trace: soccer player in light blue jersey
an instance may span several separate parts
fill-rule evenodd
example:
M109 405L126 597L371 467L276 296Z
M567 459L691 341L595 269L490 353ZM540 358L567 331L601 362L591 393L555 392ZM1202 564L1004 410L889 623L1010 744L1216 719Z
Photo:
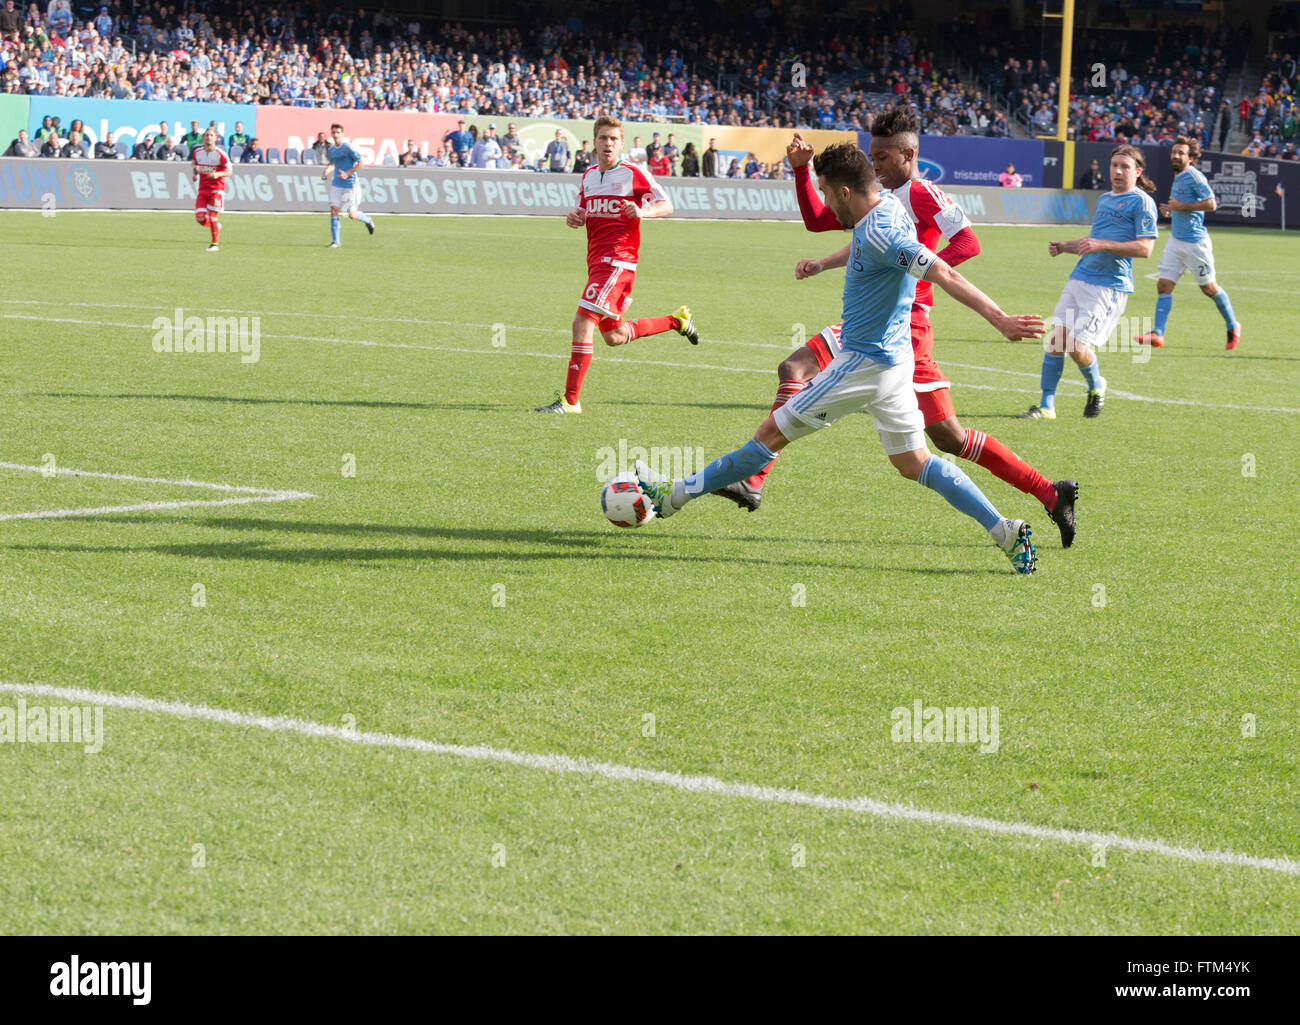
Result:
M1171 218L1171 238L1164 249L1158 268L1157 301L1153 330L1149 333L1135 336L1135 341L1155 347L1163 346L1175 285L1185 271L1192 273L1203 293L1212 299L1224 320L1227 330L1226 350L1235 350L1240 339L1241 328L1226 291L1217 285L1213 249L1204 221L1204 214L1217 209L1217 200L1203 173L1193 165L1201 156L1200 142L1186 136L1177 136L1171 148L1170 159L1175 175L1169 202L1159 205L1160 216Z
M1127 144L1114 147L1110 160L1111 192L1100 195L1089 237L1075 240L1049 242L1049 255L1054 257L1066 252L1079 256L1055 309L1043 359L1040 380L1042 394L1040 403L1019 416L1025 419L1055 419L1055 397L1067 352L1078 366L1089 388L1083 416L1097 418L1104 404L1107 383L1100 373L1096 348L1105 344L1115 329L1133 289L1132 259L1149 257L1157 234L1157 208L1149 193L1154 192L1154 183L1142 173L1145 161L1139 148Z
M654 479L645 463L636 462L636 474L660 517L677 513L688 501L750 476L772 461L788 443L828 426L852 411L870 412L889 460L903 476L937 492L955 508L976 520L1010 559L1017 573L1033 573L1037 556L1025 521L1004 518L958 465L930 454L912 380L911 312L917 281L926 279L977 312L1010 340L1042 337L1044 321L1038 316L1010 316L918 240L915 228L901 203L891 194L881 192L869 157L852 142L829 146L813 160L826 205L853 234L850 244L822 260L799 260L795 279L804 279L831 268L846 267L839 353L802 391L771 413L748 443L687 478L670 482Z
M373 220L359 209L359 187L357 183L357 173L361 166L362 158L356 149L343 141L343 127L336 123L331 126L332 143L327 152L327 165L321 176L322 180L328 179L333 170L333 179L330 190L331 236L332 240L328 248L340 248L340 213L346 211L350 218L361 221L372 236L375 230Z

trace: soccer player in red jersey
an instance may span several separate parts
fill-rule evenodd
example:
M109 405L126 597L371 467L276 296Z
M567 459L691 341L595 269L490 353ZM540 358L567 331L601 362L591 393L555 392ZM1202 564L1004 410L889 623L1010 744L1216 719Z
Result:
M232 166L227 154L216 145L217 134L212 127L203 132L201 147L195 149L191 157L193 166L192 180L198 182L198 188L195 206L195 217L199 224L209 227L211 234L211 243L206 251L213 252L218 251L220 228L219 216L224 208L224 192L226 181L232 173Z
M1063 546L1070 547L1077 531L1074 507L1079 487L1075 480L1049 481L996 438L960 425L950 395L950 384L932 357L933 331L928 315L933 293L930 282L919 281L910 319L914 362L913 385L929 438L939 450L977 463L1022 492L1037 497L1060 530ZM963 210L931 182L917 176L919 118L911 108L900 105L875 118L869 155L881 184L898 198L916 227L918 240L952 267L980 253L979 243ZM781 363L778 369L779 384L773 411L800 392L839 352L840 324L831 325ZM819 200L807 166L814 148L797 133L786 151L792 167L800 210L809 231L843 230L837 217ZM761 501L762 487L774 462L755 475L715 492L751 512ZM939 236L949 239L946 247L938 251Z
M536 408L537 412L580 413L579 393L593 354L593 338L597 326L607 346L619 346L638 338L672 330L698 345L699 338L687 306L680 306L673 315L624 321L622 315L629 304L636 272L640 238L640 221L672 215L674 206L664 191L645 170L620 159L623 142L622 124L617 118L602 116L595 121L595 149L597 161L582 177L577 208L566 214L566 224L574 229L586 226L588 239L588 278L572 327L572 346L564 393L553 402Z

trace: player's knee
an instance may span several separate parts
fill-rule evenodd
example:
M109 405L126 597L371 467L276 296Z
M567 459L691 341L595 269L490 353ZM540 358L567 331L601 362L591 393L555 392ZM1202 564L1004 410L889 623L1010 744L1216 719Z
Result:
M1162 295L1171 294L1174 289L1174 282L1166 279L1159 280L1157 286L1158 294Z
M778 377L780 381L805 382L816 376L816 360L809 360L796 353L782 361L778 367Z
M612 347L621 345L626 343L628 339L628 334L627 329L621 326L613 330L600 332L606 345Z
M1213 298L1218 292L1217 283L1212 282L1200 286L1202 292L1207 296Z
M959 455L963 449L965 441L965 429L957 425L940 422L927 429L927 433L934 444L940 451L954 456Z

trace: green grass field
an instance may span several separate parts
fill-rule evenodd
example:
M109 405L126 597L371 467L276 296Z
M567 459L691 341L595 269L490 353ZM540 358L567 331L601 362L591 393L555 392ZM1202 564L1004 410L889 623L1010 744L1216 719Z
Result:
M976 467L974 478L1004 514L1030 519L1041 551L1038 575L1019 579L975 525L888 467L868 418L852 417L788 450L754 516L712 497L636 532L608 526L597 505L602 464L621 443L717 456L743 443L768 411L782 353L839 316L840 274L795 283L794 260L830 253L841 241L787 224L647 224L633 315L659 314L689 302L705 339L697 349L670 333L596 355L578 418L534 415L562 384L573 308L583 281L583 238L556 219L379 219L376 237L345 223L343 250L329 252L326 217L229 215L218 255L187 214L6 214L0 220L8 283L0 300L1 461L0 502L0 680L147 698L410 738L883 802L846 809L678 789L665 782L394 747L111 705L98 754L74 744L0 743L0 929L8 933L523 932L1287 933L1300 929L1300 875L1247 860L1300 857L1297 583L1291 503L1298 490L1300 315L1289 298L1296 244L1276 233L1216 231L1219 276L1246 328L1240 350L1226 355L1217 310L1185 279L1177 292L1167 345L1145 363L1120 350L1101 356L1112 393L1100 420L1082 420L1082 378L1068 365L1055 423L1014 420L1036 398L1040 344L1001 342L977 316L940 297L935 344L964 423L999 437L1049 476L1081 480L1079 541L1067 552L1038 504ZM1073 259L1047 260L1046 241L1081 230L982 228L983 255L962 270L1010 311L1050 314ZM260 356L155 353L153 321L176 311L260 316ZM998 709L999 747L891 741L892 709L927 704ZM1129 315L1151 316L1155 282L1139 276ZM1095 848L1088 831L1170 845ZM976 816L1019 829L975 828L940 816ZM13 518L17 513L121 509L63 518ZM93 701L26 694L28 706ZM52 465L116 476L42 474ZM221 493L184 480L265 490ZM933 813L900 820L886 804ZM257 497L230 505L158 505Z

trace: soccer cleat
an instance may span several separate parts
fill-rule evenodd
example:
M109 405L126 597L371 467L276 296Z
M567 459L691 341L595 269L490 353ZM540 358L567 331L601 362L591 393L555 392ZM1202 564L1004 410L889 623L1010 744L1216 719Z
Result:
M1060 531L1063 549L1071 547L1076 534L1077 527L1074 505L1078 498L1078 482L1070 480L1061 480L1053 483L1057 496L1057 504L1047 515L1057 524Z
M1235 349L1240 342L1241 328L1239 324L1235 327L1227 332L1226 350L1230 351Z
M545 413L560 413L581 414L581 409L580 402L571 404L566 401L561 394L556 400L549 404L537 407L533 411Z
M689 308L684 305L678 308L672 316L678 321L677 326L673 328L693 345L699 344L699 334L692 321Z
M656 516L663 517L669 516L678 510L673 505L670 499L673 484L671 480L657 479L650 470L647 464L637 459L634 463L634 472L642 489L652 502Z
M755 489L744 481L736 481L711 493L736 503L740 508L749 512L756 511L760 504L762 496L762 489Z
M1165 343L1162 335L1153 331L1146 334L1135 335L1134 339L1138 344L1145 345L1149 345L1153 347L1163 347Z
M1025 419L1055 419L1056 415L1054 409L1045 409L1037 405L1033 405L1024 413L1018 414L1016 418Z
M326 247L333 249L341 248L341 244L337 242L332 242Z
M1106 389L1106 379L1101 377L1101 388L1089 391L1083 413L1085 418L1096 418L1100 413L1104 405Z
M214 243L208 246L206 250L208 252L216 252L220 250L218 244Z
M1032 531L1026 521L1003 519L1005 540L999 544L1018 574L1027 575L1035 573L1037 564L1036 551L1031 539Z
M370 222L365 222L365 226L367 229L369 234L373 236L375 232L373 221L368 221Z

